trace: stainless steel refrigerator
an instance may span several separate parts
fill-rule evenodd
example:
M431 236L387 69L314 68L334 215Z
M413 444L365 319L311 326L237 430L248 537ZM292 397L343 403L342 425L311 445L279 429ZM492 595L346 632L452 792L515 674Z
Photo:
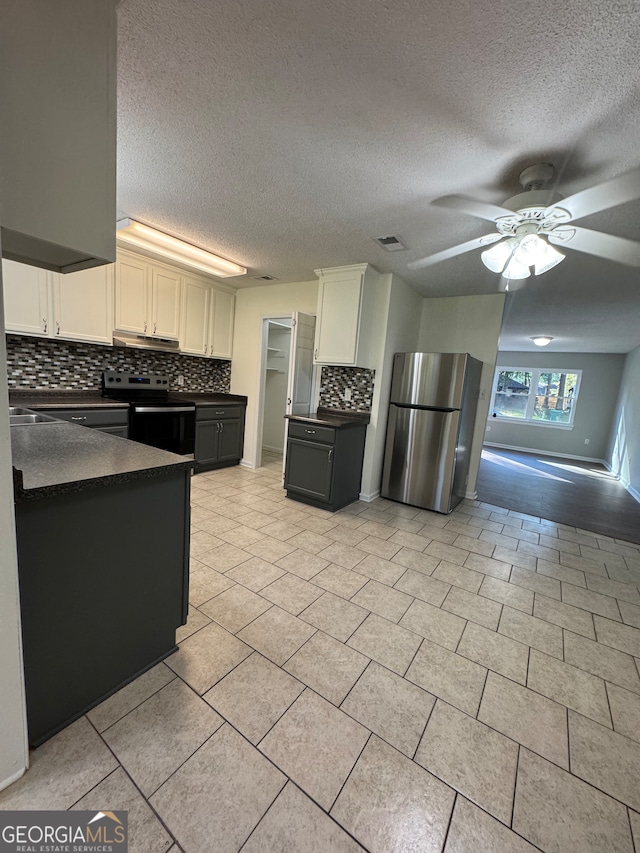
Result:
M464 497L468 478L471 444L478 400L482 362L465 353L396 353L394 359L382 481L382 496L400 502L448 514Z

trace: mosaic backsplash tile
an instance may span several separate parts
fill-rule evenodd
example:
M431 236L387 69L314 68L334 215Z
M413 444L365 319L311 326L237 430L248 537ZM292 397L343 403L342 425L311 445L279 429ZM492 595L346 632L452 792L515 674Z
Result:
M107 369L137 373L155 373L168 375L173 390L205 391L227 393L230 389L231 362L223 360L202 358L173 353L95 345L14 335L7 335L8 386L12 389L59 389L94 390L100 387L101 373ZM184 385L178 386L179 375L184 377Z
M319 406L366 412L371 412L374 385L375 371L361 368L336 366L322 366ZM351 391L351 401L345 401L344 392L348 387Z

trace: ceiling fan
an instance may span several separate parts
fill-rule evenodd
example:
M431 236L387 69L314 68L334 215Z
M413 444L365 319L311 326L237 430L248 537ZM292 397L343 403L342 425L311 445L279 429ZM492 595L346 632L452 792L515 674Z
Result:
M601 257L631 266L640 266L640 242L568 224L584 217L627 202L640 197L640 169L621 175L565 198L545 187L553 177L554 169L550 163L529 166L520 175L519 179L524 191L507 200L499 206L456 195L434 199L433 204L494 222L496 227L494 232L407 264L410 269L421 269L475 249L493 245L481 253L481 260L487 268L509 280L529 278L532 267L535 275L540 275L560 263L566 256L553 246L558 246Z

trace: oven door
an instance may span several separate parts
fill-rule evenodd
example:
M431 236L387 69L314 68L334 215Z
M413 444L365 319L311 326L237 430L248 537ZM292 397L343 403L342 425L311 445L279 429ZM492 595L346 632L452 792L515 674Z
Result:
M129 436L132 440L177 454L193 456L195 449L195 407L185 406L166 406L140 403L131 405L130 432Z

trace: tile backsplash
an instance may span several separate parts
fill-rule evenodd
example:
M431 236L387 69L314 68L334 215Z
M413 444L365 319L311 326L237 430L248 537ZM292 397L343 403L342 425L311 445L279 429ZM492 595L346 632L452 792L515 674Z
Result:
M323 366L321 373L321 383L319 405L323 406L363 412L371 412L374 385L375 371L361 368L334 366ZM351 390L351 401L345 401L344 393L347 388Z
M178 375L185 378L180 390L229 393L231 366L229 361L196 357L166 352L95 345L58 340L44 339L8 334L7 338L8 386L12 389L57 389L94 390L100 387L101 374L105 369L137 373L154 373L167 375L174 390L178 389Z

